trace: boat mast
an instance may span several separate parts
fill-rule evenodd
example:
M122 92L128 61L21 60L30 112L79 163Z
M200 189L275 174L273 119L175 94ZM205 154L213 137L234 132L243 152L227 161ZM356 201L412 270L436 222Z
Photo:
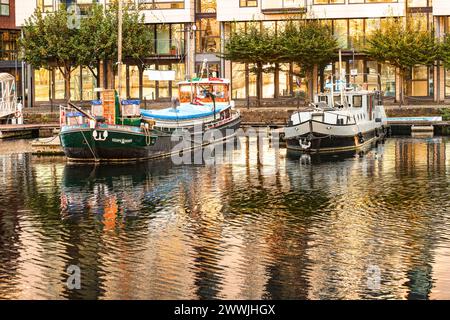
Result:
M344 97L343 84L343 80L342 61L342 51L343 50L339 49L339 78L340 86L341 104L343 107L344 103Z
M118 90L119 100L121 96L122 83L121 82L121 76L122 56L122 22L123 24L122 17L122 0L119 0L118 3L118 63L117 61L118 69Z

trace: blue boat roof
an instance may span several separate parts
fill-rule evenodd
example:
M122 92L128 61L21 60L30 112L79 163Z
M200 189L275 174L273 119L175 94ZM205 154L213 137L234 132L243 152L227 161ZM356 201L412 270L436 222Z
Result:
M77 112L68 112L66 115L66 117L77 117L82 116L84 115L80 112L76 111Z
M140 100L123 100L121 101L122 105L140 105Z
M196 105L188 104L186 105L182 105L176 108L169 108L157 110L141 110L141 113L144 118L149 118L159 120L170 120L174 121L181 120L186 120L199 118L211 116L214 114L213 105ZM218 113L225 109L229 108L229 105L216 105L216 113Z

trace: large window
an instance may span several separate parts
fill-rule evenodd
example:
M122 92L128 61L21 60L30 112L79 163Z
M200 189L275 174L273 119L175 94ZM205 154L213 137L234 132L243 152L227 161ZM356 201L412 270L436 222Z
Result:
M395 68L391 66L386 64L382 64L381 67L381 80L382 92L383 90L385 96L394 97L395 97L396 93L395 83L396 84Z
M359 49L363 47L364 43L364 19L350 19L349 22L349 44L350 48Z
M146 25L150 29L153 35L154 41L154 51L149 53L150 55L155 53L159 55L177 55L179 56L183 54L185 46L184 43L184 24L159 24L155 25Z
M270 71L275 69L273 65L266 65L265 67L264 65L265 72L263 72L262 79L263 83L262 96L264 98L273 98L274 96L275 90L274 75L275 77L274 71Z
M246 88L245 79L246 69L245 64L239 63L232 63L232 99L244 99L246 96Z
M408 84L408 95L413 96L417 96L421 97L429 95L429 68L426 66L417 66L412 69L411 75L411 79Z
M196 7L197 5L196 9L197 13L203 13L208 14L216 13L217 7L217 5L216 0L197 0Z
M171 97L170 92L170 82L168 81L158 81L158 98L169 98ZM170 69L170 66L168 65L159 65L158 68L158 70L166 71Z
M216 19L208 18L202 18L197 24L197 28L199 29L197 38L196 51L198 53L213 53L220 52L221 41L220 36L220 23Z
M425 7L433 5L431 3L432 0L407 0L408 2L408 7Z
M5 30L6 31L0 30L0 60L8 60L10 61L17 60L17 40L19 36L19 32L15 31Z
M172 95L173 97L177 97L178 95L178 83L184 80L186 71L185 68L185 64L183 63L175 63L177 64L172 64L172 70L176 71L175 72L175 81L172 81Z
M345 4L345 0L314 0L314 4Z
M34 87L35 101L49 101L50 99L49 93L50 91L50 73L49 69L41 68L34 71Z
M97 86L97 81L91 70L85 67L83 68L82 69L82 74L81 78L82 82L82 100L91 100L95 99L96 95L95 91L94 90ZM94 67L93 71L96 73L98 72Z
M121 76L120 82L121 84L121 90L120 94L121 96L125 96L126 92L126 68L127 68L126 64L122 64L121 67L121 69L116 71L114 80L115 88L117 91L119 87L119 81L118 72L121 72L120 76Z
M143 90L142 88L143 94L143 100L155 100L156 98L156 81L152 80L150 80L148 76L144 74L143 77ZM149 69L153 70L157 69L155 65L151 65L150 64Z
M167 55L170 54L170 50L171 46L170 41L170 25L168 24L161 24L156 26L156 52L159 54L163 54Z
M446 97L450 96L450 69L446 69L445 72L445 95Z
M81 76L80 67L78 67L71 72L70 84L70 88L71 100L77 101L81 100Z
M291 94L290 85L290 64L286 63L279 65L279 78L278 95L281 96L288 96Z
M367 72L367 83L368 87L367 87L370 91L378 89L379 80L378 76L379 72L378 67L378 63L375 61L368 61L366 62Z
M139 86L140 80L139 82L140 76L140 72L138 66L134 65L129 65L128 70L129 88L129 92L128 97L133 98L139 99L140 95L139 90Z
M257 7L258 5L258 1L256 0L240 0L240 7Z
M184 0L140 0L138 1L140 9L146 10L163 9L184 9Z
M341 48L347 48L348 46L348 24L347 26L348 21L345 19L338 19L333 21L334 28L333 29L334 34L337 39L338 43Z
M349 0L350 5L351 4L368 3L395 3L399 1L397 0Z
M0 0L0 15L3 16L9 16L10 14L10 0Z
M37 7L43 12L51 12L57 9L58 9L58 5L62 5L69 6L73 4L76 4L80 10L82 14L87 11L91 8L92 4L97 3L98 3L98 0L37 0ZM112 1L107 1L108 4ZM5 0L0 0L1 1L7 1Z
M52 12L54 8L53 5L53 0L37 0L37 7L43 12Z

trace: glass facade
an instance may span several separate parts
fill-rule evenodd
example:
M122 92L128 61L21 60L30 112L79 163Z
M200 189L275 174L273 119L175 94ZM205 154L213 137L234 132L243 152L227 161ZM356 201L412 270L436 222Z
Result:
M137 98L151 100L169 98L178 94L177 82L186 79L186 43L185 35L190 24L158 23L147 25L154 32L154 49L144 61L135 61L131 59L124 62L121 72L122 92L131 98ZM386 96L396 96L396 83L395 69L368 59L360 52L366 43L366 37L384 25L385 18L343 18L341 19L321 19L322 24L329 25L343 50L343 62L346 74L350 74L353 68L358 74L354 76L347 75L347 81L364 86L372 91L380 85ZM254 23L261 27L280 32L284 27L287 21L274 21L280 16L266 15L267 20L254 22L226 22L223 29L217 19L217 0L194 0L196 30L194 40L190 44L193 52L203 59L220 53L222 44L222 30L225 30L225 39L230 32L241 30L247 30L249 25ZM269 98L298 95L308 95L308 87L305 75L299 67L292 63L266 65L259 84L263 98ZM217 59L208 64L209 76L223 76L227 74L231 76L233 99L243 99L257 96L258 80L251 64L231 63L222 64ZM35 101L45 101L64 98L64 79L58 69L48 69L34 70L35 91ZM434 82L433 68L417 66L408 74L405 84L406 94L415 97L432 97ZM94 88L98 86L97 81L88 68L79 68L72 73L70 85L71 96L74 101L95 99ZM419 9L410 11L414 18L424 29L432 27L433 17L426 7L431 7L431 0L408 0L408 7ZM142 10L169 9L183 9L188 1L168 0L136 0ZM2 31L1 45L2 60L11 60L17 51L16 42L18 34L11 31ZM239 7L262 7L253 10L263 11L265 3L277 3L279 8L299 6L304 5L305 0L276 0L272 1L238 0ZM319 5L346 5L341 8L351 8L350 4L396 3L398 0L312 0L305 3ZM161 70L174 70L176 74L176 81L152 81L142 72L146 68ZM338 72L337 64L331 63L320 71L315 83L319 89L330 77ZM60 1L46 0L36 0L39 7L45 11L52 11ZM450 70L445 70L445 94L450 97ZM198 74L201 67L201 58L195 59L190 71ZM97 0L74 0L70 2L89 6ZM450 21L447 17L445 24L447 32ZM2 4L10 2L1 0ZM115 84L117 88L117 74Z
M34 94L36 102L46 102L52 100L63 100L65 97L65 81L62 73L59 68L54 68L48 69L44 68L34 69ZM70 92L71 100L76 101L87 101L95 99L96 97L94 90L97 86L97 80L92 72L97 73L96 67L92 71L88 68L84 67L85 68L77 68L72 70L70 80Z

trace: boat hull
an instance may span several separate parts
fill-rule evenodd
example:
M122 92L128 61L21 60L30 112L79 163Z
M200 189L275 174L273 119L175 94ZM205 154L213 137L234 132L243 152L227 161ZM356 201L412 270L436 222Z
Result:
M308 153L340 153L362 149L381 139L384 139L386 130L382 125L372 127L365 131L358 132L358 126L336 126L325 124L327 130L319 130L322 124L316 125L311 121L298 126L299 135L290 135L286 140L287 149L297 151ZM318 126L318 130L313 129Z
M174 151L175 147L180 145L180 141L173 138L171 134L162 132L151 131L151 134L142 132L137 128L121 126L108 126L104 125L100 128L76 127L63 127L60 134L61 145L67 158L72 161L95 161L110 162L133 161L157 158L169 156L174 153L197 148L210 144L209 140L204 141L203 137L208 131L195 133L188 135L188 140L192 143L184 144L181 150ZM225 139L234 134L240 126L240 118L236 118L229 122L215 128L221 137Z

